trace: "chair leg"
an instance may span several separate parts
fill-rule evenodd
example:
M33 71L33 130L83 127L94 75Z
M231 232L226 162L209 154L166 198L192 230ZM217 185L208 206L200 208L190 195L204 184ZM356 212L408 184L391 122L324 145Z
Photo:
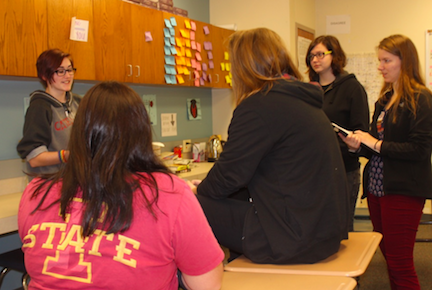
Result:
M30 277L28 274L29 273L24 273L22 277L22 285L24 290L28 290L28 285Z
M3 282L3 280L4 278L11 269L6 267L5 268L4 267L0 273L0 289Z

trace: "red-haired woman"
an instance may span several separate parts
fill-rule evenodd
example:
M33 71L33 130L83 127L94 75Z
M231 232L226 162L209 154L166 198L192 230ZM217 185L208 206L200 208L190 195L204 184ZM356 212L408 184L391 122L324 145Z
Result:
M31 178L37 175L57 172L62 164L68 161L69 155L67 147L72 126L79 102L79 98L71 93L75 70L77 69L73 67L73 61L69 54L57 49L45 50L39 57L36 64L38 76L46 91L37 90L30 94L30 103L25 116L25 121L23 131L23 137L18 144L17 149L20 156L27 161L27 172Z
M381 95L375 105L375 110L369 132L357 131L345 137L341 136L352 150L358 150L361 142L376 151L362 149L361 153L370 159L364 170L363 187L364 193L367 197L370 215L374 230L383 234L383 239L380 245L381 250L386 260L392 289L420 289L419 283L413 261L413 251L416 235L426 198L432 198L432 179L431 162L432 140L432 95L430 90L426 88L423 80L420 75L418 54L413 42L408 38L402 35L392 35L382 40L378 47L379 71L383 74L384 83L381 91Z

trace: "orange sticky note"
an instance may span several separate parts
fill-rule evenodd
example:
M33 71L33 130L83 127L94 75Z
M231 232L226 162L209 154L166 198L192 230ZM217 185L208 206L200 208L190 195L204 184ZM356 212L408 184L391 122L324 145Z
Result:
M179 84L183 84L184 82L183 76L179 75L176 75L177 80Z

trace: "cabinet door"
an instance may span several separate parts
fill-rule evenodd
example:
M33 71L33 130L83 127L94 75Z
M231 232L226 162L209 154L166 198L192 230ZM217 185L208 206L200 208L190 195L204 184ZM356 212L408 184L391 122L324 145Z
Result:
M70 53L77 71L74 79L87 80L95 80L95 60L93 28L94 24L93 19L93 6L92 1L86 0L70 0L66 1L47 1L48 29L48 48L59 48L65 52ZM76 17L77 19L89 21L88 42L74 41L69 39L70 37L71 21L72 17Z
M130 10L132 5L123 1L117 0L93 0L94 39L96 78L98 80L115 80L125 82L133 82L132 40L131 27L132 27L131 14Z
M213 26L213 49L214 65L215 67L214 72L215 76L214 80L213 87L220 88L231 88L232 86L226 82L226 78L229 74L229 72L226 68L226 65L228 62L230 65L229 54L228 57L228 61L225 57L228 52L228 39L230 35L235 32L232 30L224 29L219 27ZM225 68L223 71L221 66L224 66Z
M133 70L133 83L159 84L165 84L164 73L164 40L163 33L164 23L162 13L161 11L131 4L132 20L132 40ZM153 41L146 41L146 33L150 35Z
M10 0L0 0L0 74L5 75L34 77L37 76L36 68L35 64L38 56L47 48L47 30L46 7L46 0L28 0L24 1Z
M200 70L198 71L200 78L200 86L209 87L213 87L215 79L214 68L209 68L211 67L210 62L214 62L212 58L214 42L214 36L213 38L214 30L212 25L203 22L192 20L196 25L196 31L195 35L196 39L196 43L201 46L201 52L195 51L200 54L201 59L200 64Z

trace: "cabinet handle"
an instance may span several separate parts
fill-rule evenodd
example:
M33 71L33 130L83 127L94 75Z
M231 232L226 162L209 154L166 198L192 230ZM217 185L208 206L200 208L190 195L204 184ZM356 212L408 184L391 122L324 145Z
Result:
M133 66L129 64L129 65L126 66L129 67L129 74L127 76L129 77L133 75L132 67Z
M219 83L219 74L214 74L217 76L217 79L216 83Z
M140 66L136 65L137 70L137 74L136 77L140 77Z

